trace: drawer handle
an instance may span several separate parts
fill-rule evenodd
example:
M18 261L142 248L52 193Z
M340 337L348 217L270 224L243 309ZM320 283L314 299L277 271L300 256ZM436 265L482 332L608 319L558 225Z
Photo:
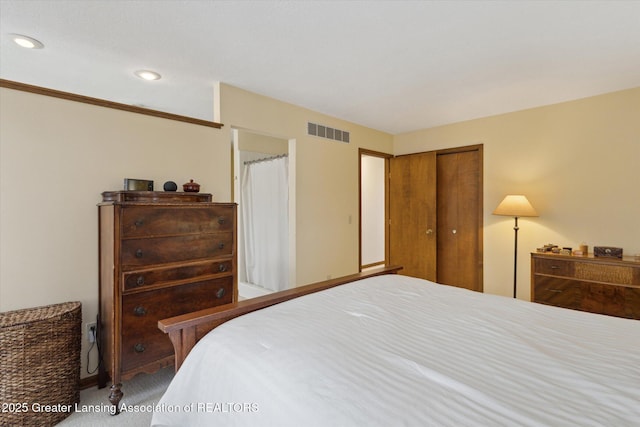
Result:
M143 256L143 251L141 249L137 249L139 250L136 250L135 255L136 258L142 258Z
M218 219L218 223L221 225L225 223L226 222L226 218L224 217L219 217Z
M223 249L225 245L223 242L220 242L218 246L219 249Z
M134 347L134 351L138 353L143 353L145 350L145 346L142 344L140 343L136 343Z
M552 269L559 269L560 267L556 265L552 265L551 268Z
M216 298L220 299L221 298L226 294L226 290L224 288L220 288L216 293Z
M144 276L138 276L136 280L136 284L137 286L141 286L144 285L145 281L145 280Z
M226 272L228 268L226 264L220 264L219 267L219 272Z
M549 289L549 292L560 293L564 291L560 289Z
M141 219L139 219L135 221L134 224L137 227L141 227L144 223L145 222Z
M135 315L141 317L141 316L145 316L147 313L146 309L144 307L140 306L136 306L133 311Z

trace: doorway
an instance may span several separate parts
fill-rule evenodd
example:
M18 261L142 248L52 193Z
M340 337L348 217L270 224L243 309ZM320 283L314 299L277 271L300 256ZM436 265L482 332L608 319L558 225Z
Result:
M359 154L360 222L360 246L359 260L360 270L386 264L388 260L388 214L389 194L387 182L390 155L383 153L368 150L360 149Z
M247 299L286 289L295 286L295 140L267 135L258 132L239 129L233 129L233 201L238 204L238 289L239 299Z

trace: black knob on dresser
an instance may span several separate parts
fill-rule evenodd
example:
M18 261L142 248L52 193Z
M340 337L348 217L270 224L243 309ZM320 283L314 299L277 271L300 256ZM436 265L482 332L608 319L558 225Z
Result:
M133 311L136 316L145 316L147 313L146 309L144 307L140 306L136 306Z

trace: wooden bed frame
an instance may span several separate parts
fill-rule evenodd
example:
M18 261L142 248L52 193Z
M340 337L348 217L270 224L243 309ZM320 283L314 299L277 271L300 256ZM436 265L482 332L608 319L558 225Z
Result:
M158 326L160 330L168 334L173 344L175 353L175 370L177 371L195 344L211 330L225 322L239 316L258 310L295 298L366 278L380 275L396 273L403 268L399 266L384 266L351 275L298 287L274 293L264 296L245 300L165 319L158 321Z

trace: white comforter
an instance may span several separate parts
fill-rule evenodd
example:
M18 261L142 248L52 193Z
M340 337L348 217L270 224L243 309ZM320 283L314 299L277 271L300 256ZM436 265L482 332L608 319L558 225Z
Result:
M237 318L212 331L195 347L170 385L153 416L153 426L586 426L640 426L640 321L603 316L547 306L445 286L403 276L389 275L363 280L290 301Z

